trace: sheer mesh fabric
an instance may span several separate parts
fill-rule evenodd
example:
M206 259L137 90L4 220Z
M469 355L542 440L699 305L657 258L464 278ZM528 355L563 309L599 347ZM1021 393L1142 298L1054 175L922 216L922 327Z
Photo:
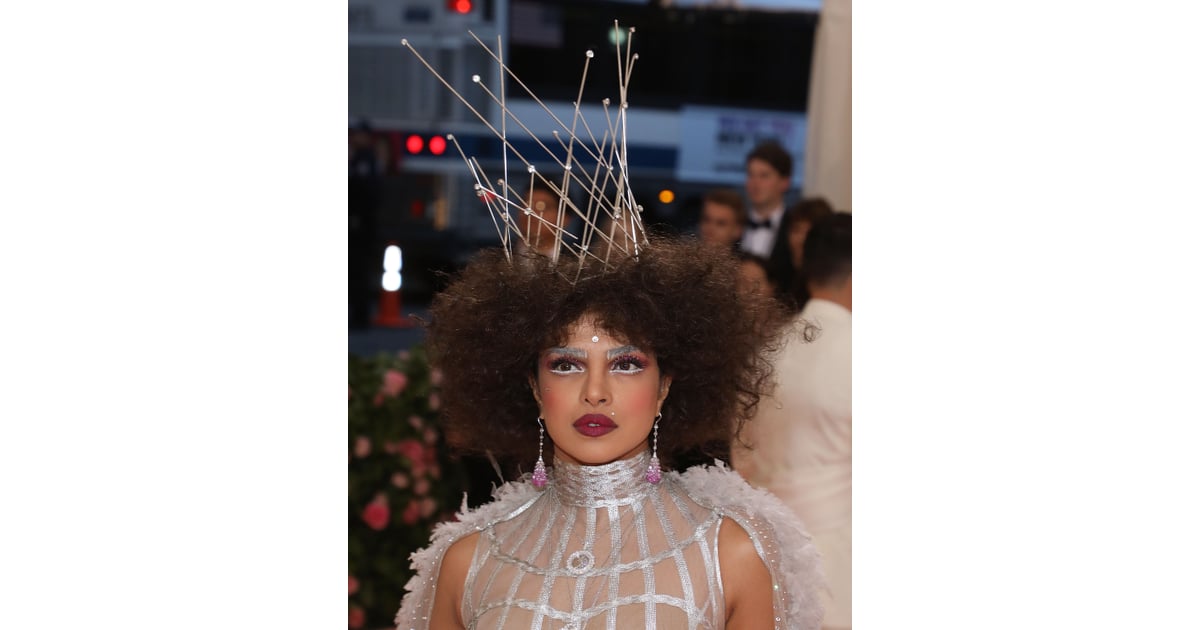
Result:
M796 517L772 495L752 487L725 466L693 468L684 473L666 473L658 486L644 481L649 453L605 466L577 466L555 461L547 488L539 491L527 482L509 483L497 490L494 501L473 511L464 510L458 521L438 525L430 546L412 555L412 567L417 570L395 620L399 628L427 629L442 557L451 544L476 531L479 535L464 586L461 615L469 629L608 630L635 628L683 629L724 628L725 610L717 542L720 528L733 522L747 532L772 578L776 629L817 630L823 613L817 592L824 586L817 552Z
M512 518L485 528L476 549L464 594L463 613L471 628L578 628L614 630L618 628L722 628L725 611L716 558L717 513L692 501L670 477L653 486L643 479L649 456L603 466L573 466L557 461L544 500L534 502Z

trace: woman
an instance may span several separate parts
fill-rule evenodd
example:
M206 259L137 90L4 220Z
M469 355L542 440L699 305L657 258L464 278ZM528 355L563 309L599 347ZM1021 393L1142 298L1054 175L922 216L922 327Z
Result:
M745 292L755 292L770 296L775 295L775 287L768 274L768 260L752 253L739 250L736 254L739 264L738 290Z
M775 287L777 296L792 312L798 313L810 297L802 273L803 243L814 222L833 213L833 207L823 198L816 197L801 200L789 209L785 215L779 231L780 237L776 241L768 263L768 275Z
M500 249L482 252L432 303L429 343L435 361L443 372L444 416L456 446L523 458L534 472L495 491L494 501L436 528L431 545L411 557L416 571L396 619L399 628L818 628L822 613L817 593L821 580L815 549L794 515L773 496L752 488L725 467L695 467L681 474L667 470L674 454L727 441L752 414L771 376L764 343L780 319L761 313L772 308L770 299L736 292L737 264L731 254L707 250L695 242L653 239L635 254L604 262L587 256L557 262L531 254L516 262Z

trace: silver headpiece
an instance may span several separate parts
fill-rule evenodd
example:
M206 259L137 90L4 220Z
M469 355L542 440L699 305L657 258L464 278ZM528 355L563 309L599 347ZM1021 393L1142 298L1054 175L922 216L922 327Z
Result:
M501 118L498 130L405 39L400 42L503 143L502 176L489 176L474 156L467 156L453 135L447 137L455 146L473 176L476 195L485 202L510 262L516 237L531 248L537 247L520 228L518 219L526 216L552 230L554 245L549 257L556 264L564 257L577 258L579 271L588 263L597 263L602 273L610 268L610 260L638 255L648 244L641 216L642 208L635 200L629 184L626 149L627 90L637 54L630 54L634 28L629 28L624 51L616 46L618 107L611 111L612 98L602 99L603 120L587 120L580 107L593 50L586 51L578 95L569 123L559 118L504 63L500 38L494 51L471 32L473 38L499 66L500 84L492 90L477 73L471 79L499 107ZM507 78L533 99L553 122L553 142L561 152L547 146L506 106ZM558 195L557 221L545 221L511 185L510 166L528 174L529 183L523 190L531 190L536 180ZM561 181L552 181L536 170L534 156L523 155L513 143L531 139L562 172ZM579 218L582 232L576 236L565 229L571 216ZM572 202L571 191L577 189L583 190L583 202ZM616 20L613 29L619 31Z

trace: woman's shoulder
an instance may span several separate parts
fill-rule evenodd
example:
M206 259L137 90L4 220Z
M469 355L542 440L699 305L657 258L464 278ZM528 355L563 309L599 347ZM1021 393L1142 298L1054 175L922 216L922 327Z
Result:
M492 501L474 509L467 508L466 499L455 519L437 524L434 528L429 545L413 553L410 558L415 573L405 586L406 592L396 617L396 624L405 627L423 627L420 621L428 618L442 564L451 547L494 524L510 518L543 493L527 481L523 480L505 484L494 491ZM459 560L467 547L472 545L458 545Z
M785 627L804 628L818 628L823 614L819 593L825 583L818 552L799 517L776 497L765 490L751 486L741 476L719 461L713 466L696 466L673 476L692 500L715 511L738 526L745 533L735 532L734 536L722 535L725 540L739 540L751 543L740 547L743 551L752 548L769 572L773 582L779 586L776 613L783 612L788 622Z

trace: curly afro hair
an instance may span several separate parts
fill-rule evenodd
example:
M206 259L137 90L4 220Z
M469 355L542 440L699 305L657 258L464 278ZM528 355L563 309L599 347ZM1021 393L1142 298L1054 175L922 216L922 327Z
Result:
M641 255L610 262L608 272L598 260L552 262L536 253L508 260L502 249L482 250L433 301L428 327L431 357L443 374L443 415L450 444L459 448L529 462L536 456L538 407L529 386L542 350L564 343L570 326L586 314L596 317L598 325L614 335L655 354L663 374L672 376L671 390L662 408L664 436L657 450L664 462L672 462L680 454L725 446L752 414L773 380L768 358L785 317L779 305L769 298L736 292L737 263L732 253L705 246L695 240L653 236Z

